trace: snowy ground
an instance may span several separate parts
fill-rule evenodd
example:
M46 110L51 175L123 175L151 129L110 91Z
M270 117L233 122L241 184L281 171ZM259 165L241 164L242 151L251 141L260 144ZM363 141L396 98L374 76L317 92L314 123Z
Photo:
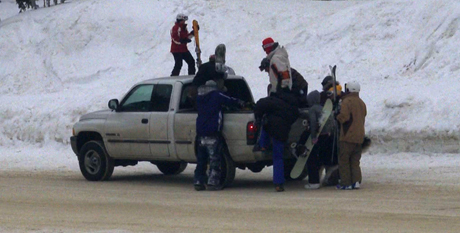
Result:
M69 141L72 125L85 113L106 108L108 99L119 98L136 82L149 78L169 75L173 66L173 59L169 51L170 44L169 33L177 13L184 12L201 23L200 37L204 59L211 54L218 43L226 43L228 64L247 79L256 99L263 96L269 78L257 69L264 54L260 42L269 35L289 50L291 66L295 68L308 80L310 90L319 89L321 81L328 72L328 65L337 64L337 79L343 83L353 80L359 81L362 87L361 96L368 106L368 115L366 119L366 133L374 139L374 145L362 160L363 166L373 170L382 167L400 169L413 168L408 177L420 177L419 170L458 167L460 163L460 110L457 106L460 70L460 47L460 2L455 0L341 1L273 1L254 0L249 2L241 0L229 1L177 0L152 2L147 0L123 1L72 0L60 5L19 14L14 0L2 0L0 7L0 162L0 170L34 169L43 170L78 170L76 159L70 148ZM193 52L194 46L190 43L188 48ZM186 73L186 64L181 73Z

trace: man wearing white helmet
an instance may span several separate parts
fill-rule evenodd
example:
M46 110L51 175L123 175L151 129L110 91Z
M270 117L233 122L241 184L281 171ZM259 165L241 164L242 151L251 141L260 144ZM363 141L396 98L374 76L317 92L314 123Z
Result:
M170 35L171 33L171 48L170 52L174 55L175 64L171 74L171 76L178 76L182 67L183 59L188 65L188 75L194 75L196 70L195 67L195 61L187 47L187 43L190 43L192 38L194 37L194 32L193 30L189 33L187 29L187 24L185 23L188 19L187 15L181 13L176 16L176 20L175 24L171 30Z
M338 160L340 179L340 183L337 187L337 189L348 190L355 189L359 189L362 180L362 176L360 166L360 162L362 151L362 144L364 140L365 130L364 126L367 113L367 109L365 104L359 96L360 86L358 82L354 81L345 84L345 94L342 98L342 102L340 112L336 117L341 126L339 144L339 151Z

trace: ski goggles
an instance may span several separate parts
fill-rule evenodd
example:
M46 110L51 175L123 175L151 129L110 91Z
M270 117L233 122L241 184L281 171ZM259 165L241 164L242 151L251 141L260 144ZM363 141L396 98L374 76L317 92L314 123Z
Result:
M262 47L265 51L265 49L273 46L275 44L273 43L267 43L269 44L262 45Z

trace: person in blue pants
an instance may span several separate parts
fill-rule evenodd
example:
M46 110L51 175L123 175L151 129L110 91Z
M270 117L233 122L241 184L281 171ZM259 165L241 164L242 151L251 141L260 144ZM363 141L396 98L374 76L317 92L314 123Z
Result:
M262 125L263 130L260 135L259 144L261 150L266 150L272 142L273 160L273 180L276 192L280 192L284 191L284 185L285 181L284 174L284 166L283 157L284 145L288 138L291 126L299 116L298 103L296 99L291 93L283 91L278 92L271 92L269 97L261 98L256 104L254 110L256 121L256 125Z

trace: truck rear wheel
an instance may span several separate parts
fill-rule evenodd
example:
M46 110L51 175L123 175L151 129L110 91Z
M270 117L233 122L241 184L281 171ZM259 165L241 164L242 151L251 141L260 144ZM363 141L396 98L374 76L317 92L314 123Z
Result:
M161 172L165 175L175 175L179 174L183 172L187 166L187 163L185 162L162 162L160 163L156 163L156 165Z
M221 176L220 183L221 183L223 187L227 187L231 185L234 180L235 176L236 168L234 163L226 146L225 145L222 149L221 170Z
M89 141L84 144L81 149L78 157L80 170L82 174L87 180L92 181L99 181L108 180L111 176L114 170L114 160L108 155L102 142L100 141Z

